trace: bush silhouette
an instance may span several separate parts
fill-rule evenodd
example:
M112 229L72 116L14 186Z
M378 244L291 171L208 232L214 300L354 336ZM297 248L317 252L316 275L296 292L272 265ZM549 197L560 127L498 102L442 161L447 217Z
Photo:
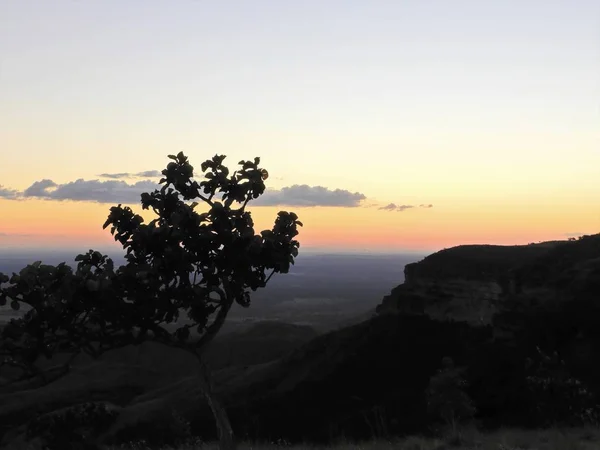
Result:
M570 426L579 426L591 424L597 424L600 416L600 407L597 403L596 396L584 382L573 376L562 358L556 351L549 355L538 347L536 358L528 358L528 369L527 384L536 400L534 406L530 412L537 420L545 426L553 426L557 424L562 424Z
M29 437L44 437L46 448L50 450L58 450L66 448L71 448L76 445L91 448L95 447L90 441L90 437L104 431L115 421L117 413L102 403L89 402L38 417L28 423L26 432Z
M468 386L467 382L462 376L463 369L456 368L452 359L447 357L442 360L443 367L438 373L431 377L429 385L426 392L428 411L432 414L442 419L447 425L451 426L454 433L456 433L457 426L461 420L470 419L475 414L476 409L472 400L465 390Z

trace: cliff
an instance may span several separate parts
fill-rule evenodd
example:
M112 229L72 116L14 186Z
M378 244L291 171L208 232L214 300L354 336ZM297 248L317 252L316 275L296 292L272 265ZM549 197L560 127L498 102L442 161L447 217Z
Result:
M425 315L437 320L459 320L475 325L492 325L498 313L505 310L561 302L574 296L594 292L600 265L600 234L580 238L575 241L555 241L517 246L465 245L443 250L428 256L421 261L407 265L404 270L405 282L393 289L376 309L377 314L410 314Z

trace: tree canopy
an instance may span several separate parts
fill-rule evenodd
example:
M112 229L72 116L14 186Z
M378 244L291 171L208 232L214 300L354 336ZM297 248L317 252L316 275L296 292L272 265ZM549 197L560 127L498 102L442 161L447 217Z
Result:
M268 172L259 166L260 159L238 162L240 168L232 173L223 163L225 155L217 155L201 164L202 182L194 180L194 168L184 153L167 156L172 160L162 172L159 189L141 195L141 208L155 212L156 218L147 223L128 206L113 206L103 228L107 227L126 252L126 264L116 269L111 258L95 250L76 256L76 270L64 263L54 266L37 261L11 276L0 274L0 306L8 303L16 311L24 304L28 309L21 318L13 320L3 328L0 339L1 364L19 367L24 370L25 376L44 375L36 365L41 357L51 358L56 352L87 353L95 357L111 349L152 340L189 350L200 356L201 349L219 332L234 302L246 308L251 304L250 292L266 286L273 273L287 273L297 257L300 245L296 238L301 223L293 212L279 211L272 229L255 233L251 213L245 209L249 203L263 194ZM192 330L198 337L192 340Z

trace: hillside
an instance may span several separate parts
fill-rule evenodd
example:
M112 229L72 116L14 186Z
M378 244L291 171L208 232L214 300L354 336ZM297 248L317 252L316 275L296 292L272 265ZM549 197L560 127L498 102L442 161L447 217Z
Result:
M244 330L231 332L215 339L206 350L205 355L212 369L217 370L228 367L246 366L265 363L284 356L317 336L317 332L309 326L289 324L281 322L269 321L264 321L252 325Z
M483 427L513 426L540 427L556 423L576 425L588 420L582 411L600 412L594 409L600 402L600 364L594 356L600 353L600 264L600 234L573 241L509 247L485 246L463 246L439 252L405 268L406 281L382 300L375 317L364 316L365 321L320 335L308 327L270 322L222 336L210 350L216 384L238 436L245 439L326 442L338 436L361 440L377 434L429 433L438 422L427 409L426 391L431 377L442 367L442 358L450 357L465 370L467 392L476 406L476 418ZM99 361L80 360L71 374L45 387L0 394L0 418L6 431L26 422L35 416L86 401L108 401L119 414L106 442L121 442L142 438L148 441L167 442L173 426L172 410L191 421L193 431L207 439L214 438L214 423L193 376L195 364L188 356L160 346L147 344L106 355ZM553 389L540 388L534 380L541 380ZM5 436L5 443L15 437L15 431Z

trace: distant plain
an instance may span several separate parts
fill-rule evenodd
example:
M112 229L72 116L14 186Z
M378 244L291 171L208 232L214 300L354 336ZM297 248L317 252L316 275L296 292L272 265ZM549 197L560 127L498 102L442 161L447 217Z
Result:
M223 329L223 333L242 330L253 324L264 320L311 326L318 332L323 332L368 318L384 296L404 281L403 269L406 264L421 260L425 255L410 253L329 253L308 252L299 256L288 274L275 274L265 288L252 293L252 302L249 308L243 308L237 305L233 308ZM67 251L63 249L24 250L12 249L0 250L0 272L10 275L35 261L54 265L64 262L76 268L74 258L79 253L84 253L87 249ZM123 253L113 250L97 249L113 258L116 267L125 263ZM15 314L8 306L0 307L0 322L6 321Z

